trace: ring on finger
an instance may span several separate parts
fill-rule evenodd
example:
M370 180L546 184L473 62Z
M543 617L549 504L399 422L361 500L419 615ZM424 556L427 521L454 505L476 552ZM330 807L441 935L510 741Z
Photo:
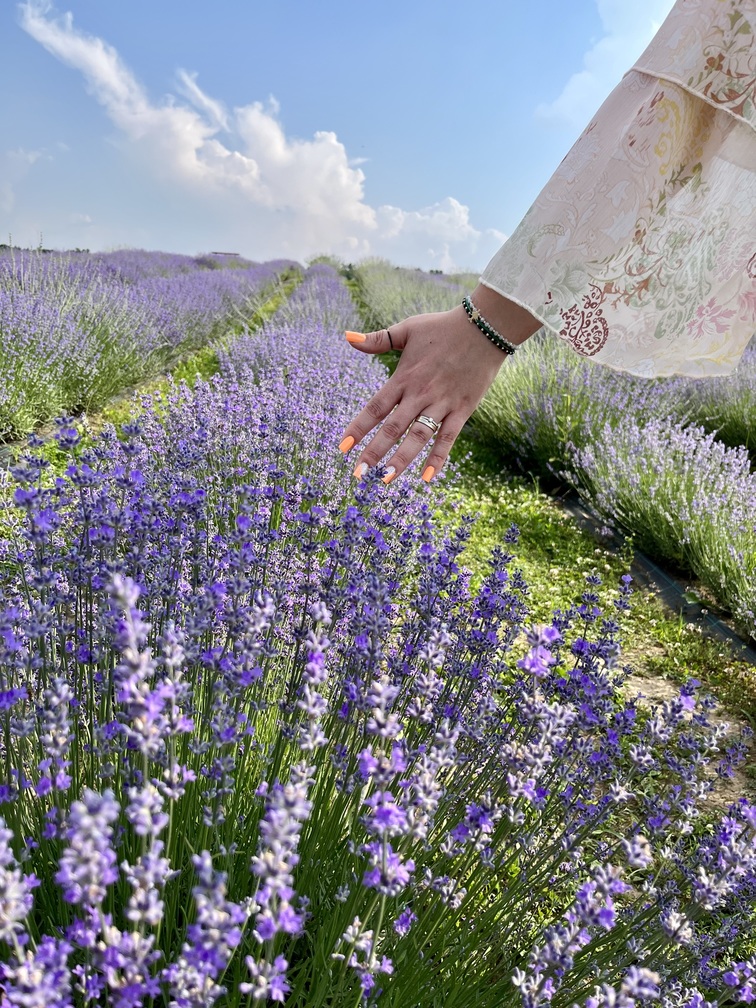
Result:
M422 424L431 429L434 435L441 429L441 423L436 421L427 415L420 415L412 422Z

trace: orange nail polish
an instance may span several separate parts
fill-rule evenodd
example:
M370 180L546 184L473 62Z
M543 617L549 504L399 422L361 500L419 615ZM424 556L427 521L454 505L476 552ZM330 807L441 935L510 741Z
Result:
M392 466L388 466L386 473L382 479L383 484L388 484L394 479L397 474L395 468Z
M364 475L368 467L366 463L362 462L357 465L354 470L353 476L357 479L361 479Z
M429 465L425 469L422 474L422 479L426 482L430 482L434 475L436 471L435 467Z
M346 331L345 336L346 340L351 344L360 344L366 341L367 337L363 334L355 332L350 331Z
M339 445L339 451L345 454L352 448L355 443L355 438L351 436L346 436Z

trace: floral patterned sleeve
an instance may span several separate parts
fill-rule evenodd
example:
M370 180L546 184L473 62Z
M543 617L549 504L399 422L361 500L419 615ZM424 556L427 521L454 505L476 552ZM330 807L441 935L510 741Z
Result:
M711 375L732 372L756 326L756 0L679 0L648 48L598 111L508 241L485 268L481 282L528 309L576 351L614 368L646 377L670 374Z

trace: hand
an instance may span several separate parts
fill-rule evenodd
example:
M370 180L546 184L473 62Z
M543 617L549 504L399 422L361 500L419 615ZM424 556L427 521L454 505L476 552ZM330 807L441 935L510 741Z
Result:
M390 327L392 347L403 352L393 374L346 429L339 447L345 454L380 423L381 429L359 456L354 473L360 479L369 467L375 466L398 444L388 460L384 482L388 483L403 472L433 438L434 443L421 476L427 483L441 470L460 431L494 380L507 356L473 325L461 305L446 312L413 316ZM474 304L482 310L480 301L492 305L500 326L505 313L514 326L501 328L483 311L484 316L511 342L520 342L540 326L540 322L523 309L487 288L478 287L473 293ZM363 341L358 341L360 334L346 334L351 344L364 353L385 353L391 349L387 329L365 334ZM415 421L419 415L428 416L442 425L436 434L426 425Z

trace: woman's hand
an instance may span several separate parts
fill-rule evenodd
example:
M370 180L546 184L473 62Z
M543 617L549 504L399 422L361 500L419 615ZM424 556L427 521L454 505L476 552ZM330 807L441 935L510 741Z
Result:
M416 315L390 327L391 343L386 329L366 334L346 333L348 341L362 353L381 354L393 349L402 351L401 358L393 374L345 430L339 449L345 454L380 423L381 429L358 457L354 477L361 478L369 467L375 466L392 450L383 482L388 483L403 472L432 439L433 445L422 474L427 483L441 470L460 431L496 377L507 356L470 322L462 305L445 312ZM511 343L520 343L542 324L523 309L481 285L472 294L473 302L487 320ZM442 426L435 434L428 425L415 421L418 416L427 416Z

